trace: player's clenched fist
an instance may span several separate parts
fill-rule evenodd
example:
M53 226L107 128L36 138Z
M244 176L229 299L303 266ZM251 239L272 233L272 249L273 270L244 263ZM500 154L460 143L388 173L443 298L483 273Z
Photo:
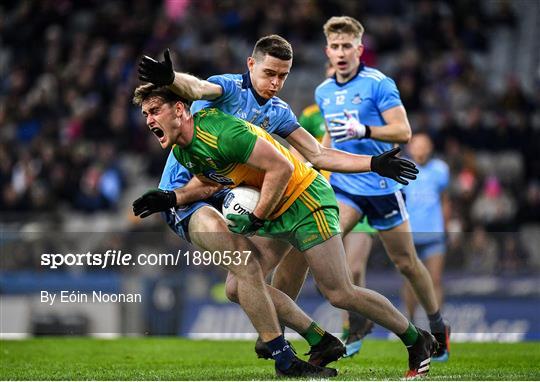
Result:
M158 189L151 189L145 193L139 198L133 202L133 211L135 215L144 218L156 212L165 211L172 207L176 207L176 195L174 191L165 191Z
M158 61L148 56L143 56L139 64L138 72L140 80L151 83L158 86L167 86L173 83L175 76L169 49L164 52L164 61Z
M390 178L402 184L407 185L408 183L407 179L414 180L419 171L414 163L410 161L396 157L396 155L400 152L400 148L396 147L377 156L373 156L371 160L371 170L382 176Z

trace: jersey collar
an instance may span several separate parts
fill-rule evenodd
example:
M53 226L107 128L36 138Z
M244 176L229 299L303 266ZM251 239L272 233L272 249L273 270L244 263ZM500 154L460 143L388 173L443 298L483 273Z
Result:
M344 86L356 78L360 72L364 69L365 65L364 62L360 62L360 64L357 70L356 74L347 81L342 83L337 80L337 77L335 73L332 77L335 81L335 82L339 87L343 87Z
M245 89L250 89L259 106L262 106L266 104L269 100L259 95L253 87L252 83L250 78L249 71L242 75L242 80L243 78L242 84L242 88Z

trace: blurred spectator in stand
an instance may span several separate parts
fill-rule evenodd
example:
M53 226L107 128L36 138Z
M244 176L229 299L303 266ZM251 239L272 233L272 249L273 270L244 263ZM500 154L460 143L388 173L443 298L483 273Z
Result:
M473 203L471 212L473 221L477 224L481 224L485 226L488 231L498 232L515 229L513 222L517 209L515 200L504 191L498 179L494 176L489 176L485 181L481 192L478 198Z
M479 225L474 227L472 233L468 234L469 236L465 241L464 251L465 269L471 273L480 274L494 274L497 267L498 257L498 247L496 242L486 231L482 226Z

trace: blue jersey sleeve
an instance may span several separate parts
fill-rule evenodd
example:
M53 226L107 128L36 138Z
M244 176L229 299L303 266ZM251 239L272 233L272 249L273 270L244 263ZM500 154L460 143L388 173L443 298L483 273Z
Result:
M221 104L229 102L231 99L235 99L240 91L240 87L237 85L237 81L231 77L226 75L216 75L208 78L207 81L218 85L222 87L223 91L222 95L216 99L210 100L199 100L192 103L191 109L191 113L194 114L199 111L205 108L212 107L216 107L217 104Z
M295 115L288 104L286 109L284 109L280 116L279 122L277 128L272 132L285 139L294 131L300 127L300 125Z
M172 150L171 150L167 159L161 178L160 182L158 187L163 190L171 191L177 188L180 188L187 184L192 177L188 170L181 165L177 160L174 155Z
M314 96L315 102L317 105L323 116L324 118L324 110L322 106L322 101L323 97L322 97L320 92L317 88L314 93Z
M377 83L376 96L376 103L378 108L381 113L391 108L402 105L399 92L395 83L392 79L387 77Z

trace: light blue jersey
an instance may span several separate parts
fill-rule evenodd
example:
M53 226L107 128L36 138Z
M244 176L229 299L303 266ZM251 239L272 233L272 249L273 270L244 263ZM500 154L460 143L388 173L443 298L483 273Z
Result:
M362 123L369 126L381 126L386 124L382 116L383 112L394 107L402 105L399 93L394 81L377 70L372 68L366 67L362 64L359 68L357 75L346 83L338 83L335 77L326 80L318 86L315 92L315 99L328 125L332 125L330 121L336 119L346 119L344 112L345 110ZM393 180L381 176L373 172L349 174L333 173L330 179L331 185L335 186L348 193L361 196L384 195L392 194L402 188L400 184ZM332 142L332 147L355 154L378 155L393 148L394 144L370 139L357 139L339 143Z
M210 107L217 108L226 113L245 120L264 129L269 133L278 135L283 138L285 138L300 126L296 117L287 103L275 96L268 100L261 97L256 93L251 84L249 73L241 74L226 74L213 76L207 79L208 81L221 86L223 90L223 94L219 98L210 101L202 100L194 102L191 108L193 114L202 109Z
M410 223L413 233L414 243L419 244L435 241L444 236L444 222L441 199L441 193L447 188L449 181L449 170L447 164L439 159L431 159L423 166L417 165L419 172L416 180L405 187L406 200L409 213Z
M285 138L300 126L289 105L278 97L273 97L267 100L259 96L251 85L249 73L242 74L224 74L210 77L208 81L220 85L224 93L216 99L210 101L204 100L196 101L192 104L191 111L194 114L204 108L212 107L217 108L226 113L241 118L261 127L270 133ZM164 169L160 183L159 188L169 190L183 186L191 179L191 175L174 157L171 150Z
M158 187L163 190L171 191L177 188L183 187L192 177L191 173L184 167L178 163L171 150L168 156L164 170Z

